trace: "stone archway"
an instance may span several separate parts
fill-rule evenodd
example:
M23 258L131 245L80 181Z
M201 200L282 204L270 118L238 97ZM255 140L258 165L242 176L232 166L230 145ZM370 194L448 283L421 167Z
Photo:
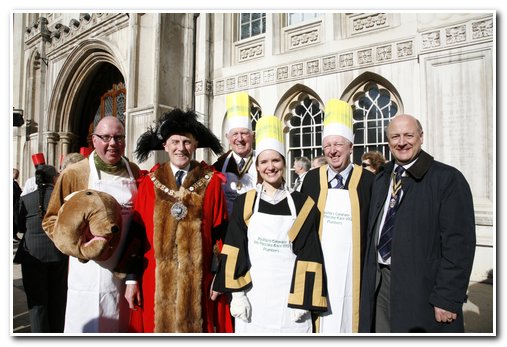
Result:
M75 103L72 114L77 115L71 121L70 125L73 133L79 136L74 143L73 151L81 147L92 147L91 142L91 136L98 121L105 116L114 116L120 118L123 124L125 123L124 116L126 101L125 97L126 91L124 78L116 67L108 63L103 63L97 69L93 75L89 76L89 86Z
M313 90L303 84L295 84L284 93L278 102L274 114L285 122L287 121L290 116L292 105L295 102L300 102L303 97L309 96L313 98L319 102L319 104L323 105L322 101L318 94Z
M58 167L60 161L67 153L79 151L79 147L86 147L88 131L100 106L100 98L116 84L125 85L125 74L121 66L121 62L116 58L118 54L111 49L111 45L98 40L88 40L81 42L69 55L56 81L49 100L47 136L49 161L54 163Z

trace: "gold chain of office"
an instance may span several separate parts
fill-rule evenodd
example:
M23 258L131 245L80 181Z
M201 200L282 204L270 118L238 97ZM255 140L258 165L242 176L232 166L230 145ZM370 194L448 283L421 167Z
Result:
M160 190L168 195L172 197L177 197L176 195L177 191L174 190L169 188L162 183L155 177L154 173L150 173L149 176L156 188ZM195 182L194 184L187 188L190 192L193 192L202 187L205 186L206 182L210 180L213 174L214 173L208 173L202 178Z

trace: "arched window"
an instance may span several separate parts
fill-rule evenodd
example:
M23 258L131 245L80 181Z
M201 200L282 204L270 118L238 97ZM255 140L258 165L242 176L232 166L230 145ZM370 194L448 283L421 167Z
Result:
M96 114L94 121L94 125L96 125L100 119L106 116L116 116L123 124L125 121L126 95L126 89L123 83L121 82L117 84L113 84L112 89L109 90L101 96L101 102Z
M353 153L353 162L357 164L361 162L361 157L363 153L370 151L378 151L384 154L386 159L390 160L391 156L384 131L391 118L395 116L399 109L399 105L389 90L379 83L371 81L368 81L354 94L353 99L354 146Z
M305 156L312 160L313 158L322 154L322 142L321 140L323 116L323 110L319 101L308 94L302 93L299 98L289 105L290 112L285 118L285 123L288 128L288 134L286 138L286 149L287 151L286 164L289 176L289 182L293 182L297 177L293 170L293 166L294 158L300 156Z
M126 90L125 85L121 82L112 85L112 88L100 96L100 104L97 108L95 114L92 124L90 124L89 129L87 140L90 148L92 148L91 136L96 126L101 119L106 116L112 116L116 117L125 125L126 97Z

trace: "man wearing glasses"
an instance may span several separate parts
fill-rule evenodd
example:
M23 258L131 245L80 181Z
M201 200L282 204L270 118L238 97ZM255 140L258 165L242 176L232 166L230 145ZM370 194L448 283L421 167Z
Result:
M89 157L66 168L60 175L55 185L43 223L43 228L50 237L58 228L57 219L58 211L63 204L65 197L74 192L87 189L92 189L108 193L114 197L122 207L122 230L119 244L112 256L105 261L90 261L83 263L74 257L70 257L69 266L67 304L64 333L114 333L127 332L129 315L128 302L124 299L125 285L122 280L114 276L113 270L117 264L124 244L131 217L132 201L137 193L136 180L139 174L139 169L137 165L128 161L123 155L125 148L125 130L123 125L117 118L109 116L101 119L97 125L92 136L94 150Z

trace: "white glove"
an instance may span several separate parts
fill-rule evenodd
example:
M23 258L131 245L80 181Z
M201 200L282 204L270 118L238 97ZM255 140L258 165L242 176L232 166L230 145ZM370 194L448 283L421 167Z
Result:
M251 306L246 295L244 291L238 292L232 292L232 299L230 305L230 312L232 316L240 319L246 322L250 322L251 310Z
M290 308L290 313L292 321L295 322L301 321L303 320L302 318L309 312L308 310L300 309Z

